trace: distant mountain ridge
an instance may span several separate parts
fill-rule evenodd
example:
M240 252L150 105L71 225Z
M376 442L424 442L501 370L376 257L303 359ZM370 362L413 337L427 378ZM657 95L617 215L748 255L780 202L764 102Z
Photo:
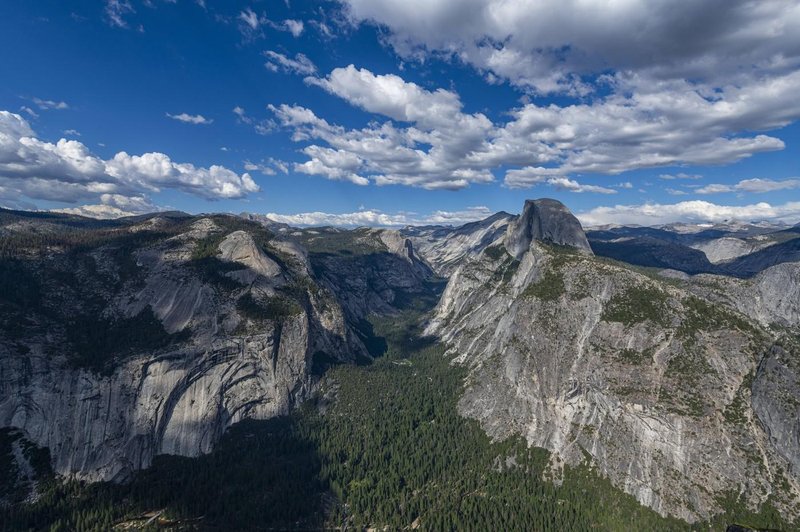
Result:
M676 223L657 226L611 225L589 228L584 232L591 251L598 255L640 266L675 270L691 275L707 273L740 277L749 277L775 264L800 260L795 243L789 243L800 236L800 224L792 226L767 222L728 222L713 224ZM441 225L407 226L396 230L412 241L420 256L438 273L446 275L452 272L463 257L472 256L489 246L520 216L501 211L484 219L457 226ZM241 214L245 217L281 231L290 231L291 226L273 221L264 215ZM772 246L777 246L762 254L758 252ZM542 199L535 201L546 202L551 200Z
M617 227L586 232L595 253L640 266L674 269L690 274L711 273L741 277L749 277L775 264L800 260L795 241L800 235L798 226L734 224L729 226L719 225L688 232L685 224L678 232L667 227Z

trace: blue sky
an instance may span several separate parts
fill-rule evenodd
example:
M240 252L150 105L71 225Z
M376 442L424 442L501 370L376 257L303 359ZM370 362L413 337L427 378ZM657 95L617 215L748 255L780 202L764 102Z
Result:
M661 223L680 220L767 219L792 223L800 221L800 102L800 9L789 2L767 0L755 7L709 0L671 4L660 2L583 2L579 10L569 2L542 3L438 0L311 2L283 1L107 0L72 2L31 0L0 3L0 206L31 209L61 209L102 217L170 208L193 212L258 212L292 223L391 224L467 221L500 210L518 213L525 198L548 196L562 200L587 223Z

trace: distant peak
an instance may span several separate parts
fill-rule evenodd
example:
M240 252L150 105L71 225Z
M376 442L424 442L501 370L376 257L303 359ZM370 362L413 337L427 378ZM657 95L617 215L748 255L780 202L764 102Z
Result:
M532 242L536 240L578 248L591 253L591 248L580 223L564 204L557 200L548 198L532 200L526 200L524 208L519 218L509 225L505 243L506 247L511 254L519 258L529 249Z

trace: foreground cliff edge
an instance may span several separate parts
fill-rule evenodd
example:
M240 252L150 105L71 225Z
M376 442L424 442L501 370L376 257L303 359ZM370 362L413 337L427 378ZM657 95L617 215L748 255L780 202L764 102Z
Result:
M386 350L370 325L380 316L396 316L439 299L425 329L447 347L445 356L466 371L457 412L474 420L495 441L521 436L529 446L550 450L549 466L541 474L557 484L565 469L585 465L659 514L701 523L724 511L730 498L756 512L767 505L790 520L797 517L800 488L800 360L796 334L800 319L799 264L788 262L767 268L748 280L706 274L693 277L662 274L594 256L581 226L563 205L553 200L527 201L519 218L505 213L459 228L376 230L295 229L223 216L154 215L138 220L95 222L71 217L3 212L3 276L0 421L40 447L48 448L55 473L84 480L128 480L160 454L195 456L210 452L230 426L244 419L267 419L287 414L329 388L325 377L336 364L368 363ZM440 275L450 277L439 300ZM19 442L14 456L24 456Z

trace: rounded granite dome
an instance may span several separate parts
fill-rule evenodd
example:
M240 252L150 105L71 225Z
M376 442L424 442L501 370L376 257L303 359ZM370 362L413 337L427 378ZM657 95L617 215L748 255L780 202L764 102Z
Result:
M524 208L519 218L509 226L505 242L505 246L512 255L519 259L529 249L532 241L537 240L578 248L592 254L588 240L579 221L562 202L554 199L543 198L534 200L526 200Z

